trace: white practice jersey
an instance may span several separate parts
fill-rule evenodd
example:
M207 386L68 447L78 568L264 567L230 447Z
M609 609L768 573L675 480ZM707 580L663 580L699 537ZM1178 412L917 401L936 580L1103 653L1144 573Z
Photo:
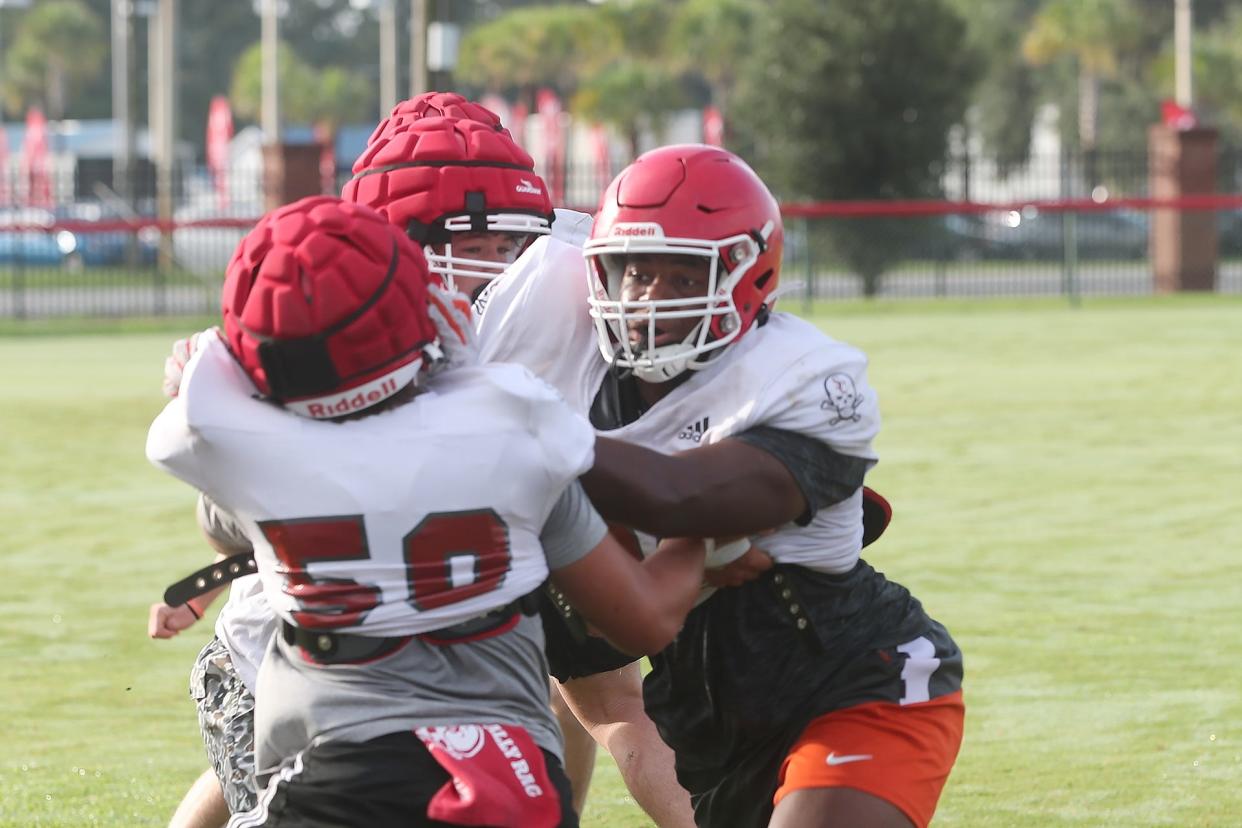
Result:
M537 588L549 572L538 535L563 489L592 465L594 436L588 424L565 404L553 390L518 366L492 365L450 371L436 378L411 402L369 417L340 424L303 418L251 397L253 386L216 335L211 334L188 364L180 393L153 423L146 448L150 460L206 494L238 520L252 543L267 598L276 614L300 626L380 636L412 635L450 626L501 606Z
M587 312L587 267L581 248L548 236L538 238L506 272L492 282L477 325L483 362L510 362L520 364L557 389L574 410L586 414L607 368L599 353L594 324Z
M711 444L760 425L813 437L842 454L877 462L872 442L880 426L876 395L866 379L867 358L860 350L831 338L806 321L789 314L772 313L765 325L753 328L631 424L600 434L670 454ZM479 326L484 358L523 365L558 389L579 412L587 414L608 368L600 352L594 324L588 315L586 267L579 249L540 240L495 284ZM831 573L850 571L860 556L862 537L862 490L847 499L818 511L806 527L789 523L758 542L777 561Z

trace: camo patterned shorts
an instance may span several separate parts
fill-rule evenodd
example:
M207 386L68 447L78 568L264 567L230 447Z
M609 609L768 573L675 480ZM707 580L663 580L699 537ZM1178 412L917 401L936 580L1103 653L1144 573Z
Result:
M196 703L202 737L212 766L221 784L225 799L232 814L252 810L257 804L254 758L254 698L236 671L226 646L217 638L213 638L200 652L192 669L190 679L190 693Z

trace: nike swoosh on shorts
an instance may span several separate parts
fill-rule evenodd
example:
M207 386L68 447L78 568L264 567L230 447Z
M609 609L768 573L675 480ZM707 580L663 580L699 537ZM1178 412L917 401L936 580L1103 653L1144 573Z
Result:
M830 753L826 758L826 764L832 766L855 762L873 759L873 755L868 754L846 755L837 756L835 753Z

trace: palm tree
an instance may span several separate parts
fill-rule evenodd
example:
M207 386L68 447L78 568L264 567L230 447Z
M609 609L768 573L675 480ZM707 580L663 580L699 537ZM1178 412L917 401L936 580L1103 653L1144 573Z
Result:
M672 42L677 44L677 50L668 50L679 55L672 64L680 70L701 76L711 90L712 103L722 110L727 110L729 93L735 86L742 58L752 52L756 22L764 10L763 5L755 0L688 0L678 11L672 30Z
M1033 65L1042 66L1065 59L1075 60L1078 82L1078 134L1080 149L1088 155L1095 151L1098 129L1100 80L1116 76L1122 55L1136 44L1141 34L1140 20L1130 0L1049 0L1032 18L1031 26L1022 43L1023 56Z
M34 5L21 19L14 42L7 49L3 69L6 79L5 87L9 108L20 111L30 105L41 104L53 120L65 117L65 105L73 90L97 75L107 54L108 39L101 22L80 0L46 0Z

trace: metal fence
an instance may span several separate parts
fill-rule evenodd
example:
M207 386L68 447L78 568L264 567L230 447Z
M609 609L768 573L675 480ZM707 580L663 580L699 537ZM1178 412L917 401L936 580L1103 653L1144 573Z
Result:
M1040 158L1004 178L986 160L951 158L943 178L945 196L955 203L1013 204L1014 209L956 211L952 206L931 214L895 209L873 216L817 215L790 209L786 219L785 287L808 300L861 297L955 297L1144 295L1156 290L1148 251L1151 210L1121 205L1148 195L1146 154ZM139 165L125 181L115 182L109 168L78 164L70 175L50 182L50 197L32 206L29 180L0 181L0 318L129 317L214 314L217 310L223 271L238 241L262 210L259 170L230 170L225 181L201 169L184 169L177 178L173 220L161 222L155 216L154 173ZM1214 210L1220 249L1216 288L1221 293L1242 293L1242 208ZM591 168L566 171L566 193L579 208L590 209L606 183ZM1226 149L1219 155L1220 193L1242 193L1242 152ZM1042 209L1037 205L1095 198L1093 209ZM337 190L348 172L338 170Z

